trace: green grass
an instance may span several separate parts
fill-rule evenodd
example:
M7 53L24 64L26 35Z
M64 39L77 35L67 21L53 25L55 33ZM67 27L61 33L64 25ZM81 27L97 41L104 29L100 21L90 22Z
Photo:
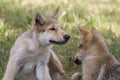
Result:
M79 39L79 34L77 30L76 25L79 24L85 27L85 28L89 28L93 26L99 30L101 31L105 38L108 45L108 47L111 53L116 56L119 61L120 59L120 30L120 14L120 1L118 0L48 0L40 0L37 2L38 0L0 0L0 80L1 80L4 73L9 54L9 51L14 42L18 35L27 30L30 29L31 25L32 16L33 16L35 12L39 12L45 16L47 15L59 5L61 6L60 16L59 20L63 26L63 29L71 35L71 38L67 44L60 46L56 46L54 47L54 51L60 56L62 56L62 62L64 66L64 68L66 72L65 76L63 76L63 80L70 80L70 78L71 74L77 71L80 71L80 66L77 66L69 61L69 58L74 51L75 51L78 39Z

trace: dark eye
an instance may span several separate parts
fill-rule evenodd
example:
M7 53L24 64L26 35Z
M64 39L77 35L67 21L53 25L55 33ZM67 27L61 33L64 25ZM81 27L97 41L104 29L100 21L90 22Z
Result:
M81 44L79 44L78 48L82 48L84 46Z
M51 28L48 30L55 30L55 28Z

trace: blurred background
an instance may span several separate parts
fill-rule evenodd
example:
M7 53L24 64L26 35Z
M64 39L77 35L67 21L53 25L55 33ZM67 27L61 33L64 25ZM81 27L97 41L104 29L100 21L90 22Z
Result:
M70 62L69 59L70 55L74 52L77 46L77 42L80 37L79 33L76 28L77 24L79 24L85 28L89 29L89 28L94 26L96 28L100 31L101 31L104 36L108 46L110 52L117 57L118 60L120 60L120 0L0 0L0 80L2 79L3 74L4 74L7 62L8 61L9 51L15 40L21 33L30 29L31 27L31 23L33 15L37 12L39 12L44 16L46 16L50 14L50 12L57 8L60 4L61 10L60 8L59 19L60 23L63 25L63 29L71 35L71 38L67 44L60 46L54 46L54 50L56 53L60 58L64 66L66 73L63 77L62 80L70 80L70 76L75 72L77 71L81 71L80 68L80 66L78 66Z

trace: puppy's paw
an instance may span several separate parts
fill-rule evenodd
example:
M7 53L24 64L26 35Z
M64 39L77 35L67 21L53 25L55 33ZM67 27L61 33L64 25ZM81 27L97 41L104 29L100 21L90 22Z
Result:
M73 74L71 78L71 80L80 80L80 79L82 75L81 73L77 72Z
M63 69L60 73L60 75L64 75L65 73L65 71Z

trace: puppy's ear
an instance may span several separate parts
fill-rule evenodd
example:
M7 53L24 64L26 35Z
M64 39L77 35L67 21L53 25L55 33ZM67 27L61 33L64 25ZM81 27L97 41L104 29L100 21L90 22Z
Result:
M98 30L93 27L91 28L91 32L94 36L94 40L99 40L100 42L104 42L104 38Z
M95 29L97 28L91 27L91 33L100 33Z
M83 38L84 36L84 41L88 42L92 41L93 37L92 33L90 31L83 28L79 26L78 25L79 30L82 35Z
M95 37L99 37L99 38L103 36L101 34L97 29L93 27L91 28L91 32Z
M49 17L53 18L57 20L58 19L58 15L60 7L59 5L51 14Z
M33 25L36 26L40 27L44 25L44 20L42 16L37 12L33 18Z
M106 49L108 51L106 43L103 36L102 35L97 29L93 28L91 28L91 32L93 35L93 41L97 41L97 45L101 46L101 48Z
M85 35L89 32L83 28L79 25L78 26L79 32L83 35Z

